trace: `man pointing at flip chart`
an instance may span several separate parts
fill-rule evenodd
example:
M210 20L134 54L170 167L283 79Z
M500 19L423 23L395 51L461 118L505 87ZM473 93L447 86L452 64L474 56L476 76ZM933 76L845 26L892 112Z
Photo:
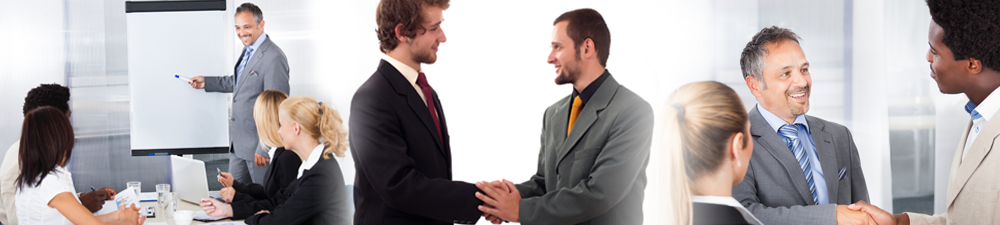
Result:
M284 53L264 32L264 25L263 14L259 7L249 2L241 5L236 9L235 20L235 30L238 37L245 46L235 67L233 76L207 77L201 76L193 77L189 83L196 89L203 89L207 92L233 93L233 101L230 115L230 156L229 171L235 180L245 183L259 183L263 182L268 160L266 150L260 146L253 115L254 102L259 94L265 90L276 89L289 94L289 72L288 63Z

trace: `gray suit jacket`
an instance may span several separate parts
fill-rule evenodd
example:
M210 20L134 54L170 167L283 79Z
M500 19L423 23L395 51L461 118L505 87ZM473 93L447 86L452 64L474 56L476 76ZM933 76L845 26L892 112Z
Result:
M964 161L962 158L967 138L973 123L970 121L960 141L952 162L949 178L945 213L933 216L913 213L908 213L911 224L919 225L924 224L1000 224L1000 176L996 175L1000 168L1000 154L991 154L991 150L1000 145L1000 119L995 118L988 121L974 141L965 156Z
M519 207L519 219L524 225L541 224L613 224L617 225L642 224L643 218L642 209L643 193L647 180L645 172L650 152L653 118L653 113L649 104L637 95L619 84L607 73L608 77L582 109L571 133L567 136L567 128L570 109L570 96L565 97L546 109L544 116L537 173L529 180L516 186L522 197Z
M751 125L751 132L754 142L754 150L744 180L733 187L733 197L739 201L764 224L836 224L836 204L848 205L861 200L868 202L869 197L857 149L849 130L844 126L811 116L805 115L813 137L827 186L830 204L816 205L813 200L802 170L794 156L784 142L764 119L756 107L749 114ZM840 170L845 171L841 177Z
M260 144L253 116L254 105L258 95L264 90L273 89L289 93L289 69L287 60L282 50L272 42L269 36L252 55L239 77L239 83L235 82L236 76L205 77L205 92L214 92L233 93L233 100L230 123L230 139L232 148L230 152L243 159L253 160L255 153L267 157L267 153ZM245 52L242 52L234 70L234 74L239 65Z

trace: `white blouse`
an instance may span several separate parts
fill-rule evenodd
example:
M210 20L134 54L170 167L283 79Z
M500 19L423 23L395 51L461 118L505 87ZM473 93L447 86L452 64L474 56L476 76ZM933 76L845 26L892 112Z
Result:
M56 168L45 177L37 187L27 187L19 188L16 192L15 203L17 210L16 214L19 224L59 225L72 223L56 209L48 206L48 204L56 195L69 192L79 202L71 176L70 172L64 167L60 166L56 166Z

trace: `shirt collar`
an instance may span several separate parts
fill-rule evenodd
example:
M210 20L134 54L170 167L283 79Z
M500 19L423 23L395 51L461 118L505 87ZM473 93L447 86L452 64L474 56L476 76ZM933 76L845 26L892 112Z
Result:
M993 94L995 90L985 99L978 106L970 101L966 104L965 109L971 116L973 121L981 117L988 121L992 118L992 117L1000 108L1000 98L996 98Z
M250 51L254 51L259 48L262 44L267 38L267 36L265 33L261 33L263 34L251 45L250 46L246 46Z
M383 55L383 59L399 71L412 85L416 85L416 81L420 72L399 61L388 55Z
M788 124L783 120L764 108L759 104L757 105L758 110L762 116L771 128L777 133L781 126ZM809 126L805 118L804 114L796 117L793 124L801 124L805 127L806 131L811 133L809 130Z
M573 88L573 98L579 96L583 104L586 104L591 97L596 93L596 91L607 78L610 74L606 68L604 72L596 79L591 83L581 92L580 92Z
M738 207L742 208L743 206L737 201L733 197L727 196L702 196L696 195L691 198L691 202L702 203L731 206L732 207Z
M322 155L325 146L321 144L318 144L313 150L310 154L308 158L301 164L298 170L298 173L297 178L301 178L303 174L304 170L311 169L319 160Z

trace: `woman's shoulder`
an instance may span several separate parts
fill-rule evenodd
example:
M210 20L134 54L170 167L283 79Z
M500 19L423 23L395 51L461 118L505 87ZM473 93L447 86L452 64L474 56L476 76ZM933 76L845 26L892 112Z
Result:
M744 217L739 210L732 206L719 204L696 202L692 202L693 220L693 224L750 224Z

